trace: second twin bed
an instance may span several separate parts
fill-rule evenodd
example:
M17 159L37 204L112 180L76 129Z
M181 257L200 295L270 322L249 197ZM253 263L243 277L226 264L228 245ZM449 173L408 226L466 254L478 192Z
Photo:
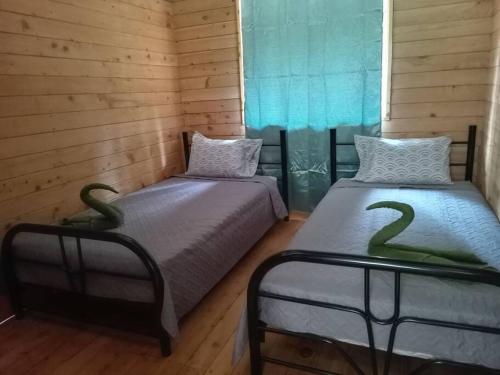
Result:
M447 364L467 369L471 374L487 368L497 374L500 368L500 273L496 272L500 267L500 223L479 190L469 181L450 183L449 138L401 141L369 139L362 137L357 147L361 162L357 177L361 174L388 182L360 182L344 178L334 184L285 251L270 258L260 265L254 273L249 285L247 309L240 324L235 350L235 360L241 356L248 337L253 375L261 375L264 362L271 362L321 374L335 374L323 369L307 368L299 364L267 356L261 352L261 343L267 332L321 341L333 344L341 342L367 347L371 363L370 369L362 369L350 358L346 357L355 374L379 373L377 350L385 351L384 375L390 373L393 353L427 359L414 373L418 373L435 364ZM409 205L414 211L414 220L405 230L392 233L390 243L408 249L432 249L454 255L466 253L488 265L469 265L451 261L421 263L398 257L369 256L369 245L375 233L398 220L402 213L388 209L366 210L372 204L381 202L384 207L395 201ZM466 178L472 177L475 127L471 127L467 151ZM336 174L336 136L332 130L332 175ZM401 176L405 179L425 181L412 183L393 181ZM384 143L377 149L371 142ZM430 158L430 163L422 162L421 157Z

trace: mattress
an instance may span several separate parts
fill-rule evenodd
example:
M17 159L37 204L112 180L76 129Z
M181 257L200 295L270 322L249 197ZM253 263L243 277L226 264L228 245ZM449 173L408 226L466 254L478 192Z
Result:
M270 177L255 177L251 179L208 179L179 176L148 187L117 200L113 203L125 212L125 224L114 231L131 236L144 247L159 266L165 285L165 290L162 321L164 327L171 336L177 335L177 321L195 306L208 291L212 288L279 218L283 218L287 213L278 191L276 181ZM122 273L135 276L148 276L144 266L133 253L120 245L89 240L81 240L86 266L93 269ZM87 277L87 290L90 295L111 298L118 298L133 301L150 302L154 299L151 282L92 274ZM13 244L16 258L40 260L56 264L62 264L57 236L23 233L16 237ZM65 289L70 289L65 273L45 266L18 262L17 273L21 281ZM74 270L77 266L76 240L65 238L65 245L69 262Z
M471 183L458 183L448 186L401 186L359 183L348 180L342 180L334 185L290 244L289 248L351 254L367 255L367 243L374 233L400 216L399 212L383 209L365 211L367 205L384 200L395 200L413 205L416 214L414 222L392 241L403 244L427 246L439 249L460 249L472 251L495 268L500 269L500 223L479 192ZM500 287L411 275L402 275L401 316L406 315L496 327L500 327ZM270 271L263 280L261 289L270 292L363 308L363 270L299 263L286 263ZM423 358L437 358L477 364L500 369L500 336L404 323L398 330L394 351L399 354ZM353 314L283 301L261 298L260 303L260 319L270 326L293 331L313 333L356 345L369 346L363 319ZM389 318L393 312L394 276L388 272L372 271L371 281L372 311L378 318ZM379 349L386 350L390 327L374 324L375 345ZM243 318L239 331L235 355L239 356L246 340L246 323Z

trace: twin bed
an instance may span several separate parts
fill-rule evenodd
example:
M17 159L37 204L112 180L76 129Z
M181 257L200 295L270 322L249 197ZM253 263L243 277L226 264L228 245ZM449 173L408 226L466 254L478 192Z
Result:
M2 264L13 309L17 317L22 317L25 308L59 313L86 320L151 334L159 337L163 354L170 354L170 338L178 335L177 324L274 224L288 215L286 207L286 193L280 193L277 181L287 190L286 139L284 131L275 143L263 146L262 156L258 167L258 171L274 169L279 178L258 175L248 178L201 177L185 175L174 177L138 191L112 202L125 213L125 223L120 228L104 232L76 229L71 227L22 224L11 229L3 239ZM185 135L186 163L189 158L189 145Z
M400 213L389 210L366 211L366 207L378 201L400 201L412 205L416 213L415 220L408 229L396 237L397 243L430 247L464 249L475 254L495 269L500 269L500 223L480 193L469 181L437 186L366 183L343 179L335 183L290 244L289 250L268 259L256 270L249 284L247 311L240 325L235 355L239 357L246 341L247 332L250 345L252 374L261 375L264 362L275 363L321 374L335 374L329 371L309 368L262 355L260 344L267 332L333 343L342 342L368 347L371 360L370 374L378 374L376 349L386 351L383 374L389 374L393 353L428 359L413 373L419 373L436 364L447 364L467 369L471 374L486 368L497 374L500 368L500 273L488 269L420 263L367 256L367 244L375 232L399 217ZM475 129L471 128L465 178L472 176L473 154ZM332 131L333 182L335 181L336 133ZM355 373L362 374L367 372L345 355Z

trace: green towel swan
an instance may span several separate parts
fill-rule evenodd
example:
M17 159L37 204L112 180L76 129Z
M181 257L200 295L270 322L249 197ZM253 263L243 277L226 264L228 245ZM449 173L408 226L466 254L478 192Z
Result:
M80 198L86 205L100 213L102 215L96 216L84 216L67 219L63 219L61 223L63 225L71 225L78 228L97 230L106 230L116 228L122 225L124 220L124 214L122 210L115 206L101 201L90 194L92 190L100 189L118 193L115 189L105 184L97 183L93 183L83 187L80 193Z
M394 243L388 243L388 241L395 237L406 229L414 219L415 215L413 208L408 204L392 201L382 201L371 205L366 208L368 210L383 208L387 208L396 210L402 213L401 217L395 221L379 230L369 241L368 252L370 255L402 260L423 262L440 264L445 265L462 265L478 267L485 267L488 265L480 259L473 253L461 250L440 250L423 247L417 247Z

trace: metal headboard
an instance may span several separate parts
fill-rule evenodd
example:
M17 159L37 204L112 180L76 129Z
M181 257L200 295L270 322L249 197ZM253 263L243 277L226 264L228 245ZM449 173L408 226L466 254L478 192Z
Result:
M466 163L450 163L450 166L461 166L465 167L465 181L471 181L473 176L474 161L475 155L476 137L477 125L470 125L468 129L468 137L467 141L453 141L451 145L467 145ZM337 172L337 167L343 165L359 166L359 162L341 162L337 160L337 148L340 146L354 146L354 142L337 142L337 129L330 129L330 140L331 180L331 184L335 183L338 179Z
M263 144L262 147L280 147L280 162L266 162L262 160L262 156L259 161L259 165L258 172L262 170L261 166L266 165L279 165L281 170L281 187L280 192L287 209L289 209L289 197L288 174L288 159L287 136L287 130L279 130L279 137L280 141L279 144ZM182 132L183 148L186 165L186 169L188 168L190 157L190 147L189 136L188 132Z

